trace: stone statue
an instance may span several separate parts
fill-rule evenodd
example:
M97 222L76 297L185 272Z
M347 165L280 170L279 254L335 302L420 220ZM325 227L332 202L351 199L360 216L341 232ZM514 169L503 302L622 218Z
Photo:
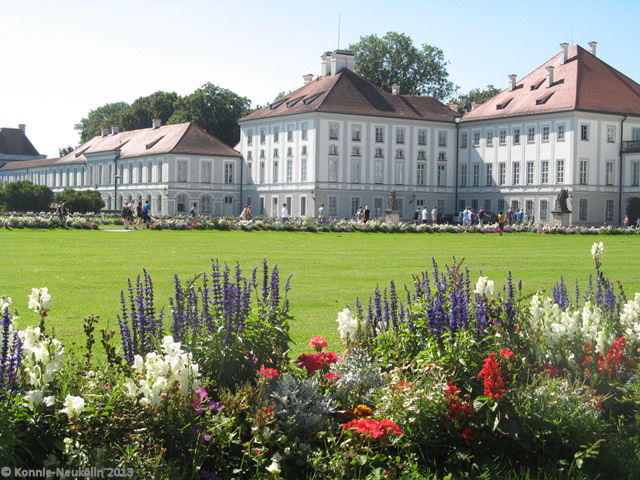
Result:
M562 213L570 213L570 210L568 208L567 201L569 197L568 189L563 188L557 196L555 203L555 211Z
M396 211L397 202L396 199L396 193L395 191L391 191L388 200L387 207L386 211Z

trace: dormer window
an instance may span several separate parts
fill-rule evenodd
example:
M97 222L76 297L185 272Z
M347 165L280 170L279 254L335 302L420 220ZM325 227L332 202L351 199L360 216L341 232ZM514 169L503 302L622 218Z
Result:
M147 150L150 149L158 143L165 136L160 136L160 137L154 140L147 144L146 145L145 147Z
M536 100L536 105L540 105L545 104L554 93L555 92L551 92L541 97Z
M530 90L536 90L543 84L545 80L543 79L542 79L535 83L536 84L531 85Z
M303 104L306 105L310 104L315 100L321 95L325 92L321 92L316 94L315 94L307 98L303 101Z
M304 96L301 96L287 102L286 104L287 108L290 108L296 105L303 97Z
M510 98L508 99L497 105L496 104L496 109L499 110L505 109L513 99L514 98Z
M284 98L271 104L270 104L269 108L272 110L276 109L277 108L284 103L287 99L288 98Z

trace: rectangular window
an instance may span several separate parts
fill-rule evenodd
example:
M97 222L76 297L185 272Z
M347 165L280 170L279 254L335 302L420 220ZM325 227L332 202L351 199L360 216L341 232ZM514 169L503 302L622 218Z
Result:
M404 144L405 142L405 129L397 126L396 131L396 144Z
M403 185L404 183L404 176L405 162L403 161L396 161L395 164L395 184L398 185Z
M446 162L447 160L446 156L446 152L439 152L438 155L438 161L441 162Z
M467 204L466 203L464 199L459 199L459 201L458 210L461 211L465 210Z
M208 161L203 161L201 164L201 181L204 183L212 183L212 163Z
M513 145L520 145L520 130L519 128L515 128L514 130L513 128Z
M506 163L504 162L500 162L499 165L499 185L505 185L506 183Z
M398 159L404 159L404 150L402 149L397 149L395 158Z
M640 141L640 128L632 128L632 141Z
M279 177L278 172L279 174L279 168L278 161L274 160L272 166L272 183L278 183Z
M548 142L549 140L549 133L550 129L549 126L543 126L542 129L542 142Z
M487 130L486 135L486 146L488 147L492 147L493 145L493 130Z
M426 145L426 130L424 129L419 129L418 132L418 145L420 145L422 146Z
M329 145L329 149L328 154L331 155L338 155L338 147L339 146L331 144L333 145Z
M478 208L478 200L476 199L472 199L471 203L472 211L477 212Z
M305 141L308 140L308 124L305 122L304 121L301 125L301 140Z
M301 154L302 156L306 156L307 154L307 146L305 145L304 144L301 148Z
M616 134L616 127L614 126L607 126L607 142L610 143L615 143L616 139L615 140Z
M547 184L549 181L549 161L545 160L541 162L541 184Z
M266 134L265 128L261 128L260 131L260 144L265 144Z
M614 200L608 199L607 199L605 203L605 221L610 222L614 221Z
M292 142L293 140L293 125L289 124L288 126L287 124L287 140L288 142Z
M378 143L383 143L384 141L384 127L375 127L375 141Z
M246 134L247 138L247 145L251 146L252 144L252 138L253 134L252 130L247 130Z
M533 214L534 203L533 200L526 200L525 203L525 215L530 219Z
M484 210L487 211L491 211L491 200L489 199L485 199L484 202Z
M357 156L357 157L361 156L361 151L359 146L353 146L352 149L352 156Z
M377 148L376 147L374 156L377 158L383 158L384 156L383 149L381 148Z
M528 127L527 134L527 143L531 144L534 143L535 139L535 127Z
M278 158L279 156L279 152L277 148L274 148L273 153L273 158Z
M442 164L439 164L437 168L437 186L444 186L446 183L446 165Z
M585 124L582 124L580 127L580 137L582 141L588 141L589 139L589 126Z
M260 183L263 184L265 183L265 162L260 162L260 173L259 171L260 179Z
M353 124L351 127L351 135L352 141L361 141L361 125L357 124Z
M260 215L264 215L265 213L265 199L264 197L260 197L259 205L259 209Z
M504 212L505 210L505 200L503 199L498 199L497 210L500 211Z
M534 182L534 162L532 161L528 161L526 165L527 170L526 174L527 176L526 180L527 184L533 184Z
M559 124L557 125L557 129L556 140L559 142L563 142L565 138L565 125L563 124Z
M506 145L506 131L505 129L501 129L499 132L499 145L502 146Z
M359 197L352 197L351 208L351 216L354 217L360 206L361 206Z
M546 200L540 200L540 211L539 209L540 217L540 221L544 221L548 220L548 201Z
M337 197L333 196L329 196L331 197L328 197L329 202L329 209L328 213L331 218L333 218L337 217L337 210L338 206L337 201Z
M374 183L378 184L382 184L384 179L384 162L381 160L376 160L374 163Z
M426 184L426 162L418 162L417 164L416 179L416 184L421 186L425 186Z
M338 180L338 163L339 163L337 158L330 158L329 160L329 164L328 181L331 182L337 182Z
M300 181L304 183L307 179L307 160L306 156L301 158L300 169Z
M480 132L474 132L473 135L473 145L474 147L478 147L480 144Z
M438 146L441 147L446 147L447 145L447 140L448 132L446 131L440 130L438 133Z
M493 184L493 165L491 164L486 164L486 186L492 186Z
M273 128L273 138L274 142L278 142L279 140L279 127L275 126Z
M426 160L426 152L422 150L419 150L417 156L417 160Z
M336 122L329 122L329 139L332 140L338 140L338 136L339 124Z
M473 186L475 187L479 186L480 170L480 164L474 164L473 167Z
M188 161L186 160L178 160L177 165L177 181L180 182L187 182L188 174Z
M460 186L462 187L466 187L467 183L467 165L463 163L460 167Z
M234 165L231 163L225 163L224 166L224 183L226 184L230 184L234 183Z
M512 199L511 202L511 207L513 210L517 210L521 207L519 207L520 204L518 199Z
M587 185L588 181L588 161L582 158L579 162L579 184L582 185Z
M292 157L287 159L286 170L286 181L290 184L293 180L293 174L292 176L293 170L293 161Z
M460 148L466 149L468 140L467 133L465 132L464 131L461 135L460 146Z
M300 199L300 216L306 216L306 196L301 196Z
M352 159L351 162L351 182L354 183L360 183L361 179L361 164L360 159Z
M632 186L640 186L640 161L634 161L632 167Z
M512 184L517 186L520 182L520 163L515 161L512 165Z
M375 198L374 201L374 212L376 217L381 216L383 212L383 199L381 198Z
M253 180L252 169L252 162L247 162L247 163L248 174L247 183L251 184Z
M582 221L587 221L588 217L588 200L583 198L579 200L579 220Z
M287 157L291 157L292 155L292 147L287 147ZM331 149L331 146L330 147Z
M610 160L606 160L606 185L611 187L614 183L614 162Z
M556 183L559 184L563 184L564 182L564 160L557 160L556 165Z

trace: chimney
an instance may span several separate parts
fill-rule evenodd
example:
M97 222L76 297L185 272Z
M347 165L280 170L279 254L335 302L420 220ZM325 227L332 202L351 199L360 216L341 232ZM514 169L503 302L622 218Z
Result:
M341 72L343 69L354 70L355 60L354 54L352 52L345 50L337 50L333 52L329 52L330 58L330 74L334 75Z
M155 129L161 127L162 123L161 119L159 118L153 118L152 121L152 128Z
M102 127L104 128L101 128L101 136L104 137L108 135L109 134L109 130L110 129Z
M455 103L451 103L448 105L450 109L457 113L458 111L458 105Z
M592 41L588 43L588 44L590 48L590 53L594 56L596 56L596 51L597 43L596 41Z
M568 50L569 44L565 42L564 42L559 45L563 48L563 53L562 64L564 64L567 62L568 56Z
M516 78L517 78L516 74L511 74L507 77L509 77L509 90L512 91L516 88Z
M119 126L115 125L112 125L111 127L111 131L113 135L115 135L119 133Z
M18 124L18 127L22 132L24 135L26 131L26 125L24 124Z
M321 77L323 77L331 75L331 52L325 52L321 57L322 61L321 66Z
M398 84L393 84L392 87L391 93L394 95L400 95L400 85Z
M549 66L547 67L546 68L546 74L547 86L548 88L552 86L554 80L553 79L554 66Z
M304 84L305 86L313 81L313 74L305 74L304 76L303 74Z

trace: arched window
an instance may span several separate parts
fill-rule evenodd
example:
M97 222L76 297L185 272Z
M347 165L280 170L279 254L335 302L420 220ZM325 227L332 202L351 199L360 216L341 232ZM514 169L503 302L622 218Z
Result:
M212 203L211 201L211 197L208 195L203 195L200 200L199 213L202 215L211 215L212 211L211 210Z

